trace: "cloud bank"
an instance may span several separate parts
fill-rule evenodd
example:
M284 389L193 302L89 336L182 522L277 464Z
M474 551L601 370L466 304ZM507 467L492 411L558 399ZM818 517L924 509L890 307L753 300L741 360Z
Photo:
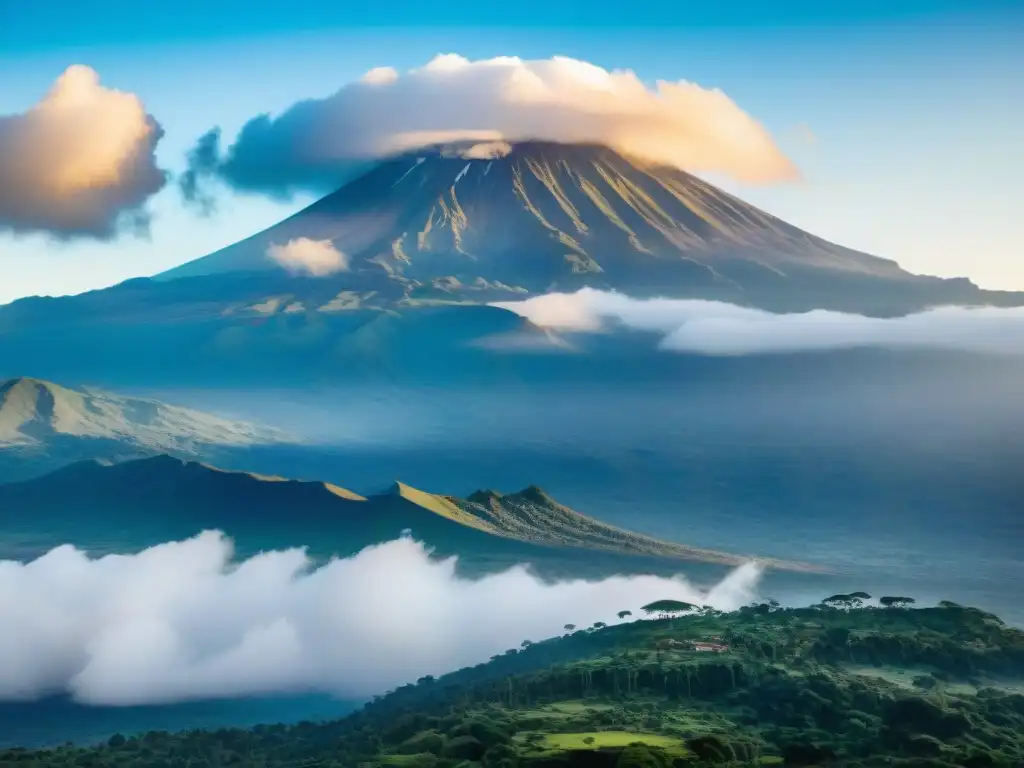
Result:
M661 334L660 348L671 351L721 356L814 351L867 347L898 349L934 349L1024 355L1024 308L964 307L942 307L901 317L879 318L821 310L804 313L779 314L712 301L663 299L634 299L620 294L584 289L572 294L549 294L518 302L497 303L543 327L570 332L597 332L614 325Z
M29 563L0 561L0 700L25 700L64 692L85 703L123 705L254 694L319 691L354 697L369 696L428 674L437 675L483 661L528 639L536 641L562 633L564 623L587 626L596 621L614 622L616 612L667 597L731 610L752 600L761 570L753 563L741 566L706 593L681 580L647 576L544 584L521 567L474 581L456 577L454 560L432 561L421 543L405 538L366 549L355 556L313 568L302 549L270 552L234 563L231 542L218 532L205 532L192 539L160 545L133 555L110 555L95 560L67 544Z
M63 238L80 236L111 238L124 228L144 232L150 219L142 206L166 183L166 174L157 167L154 151L164 132L136 95L103 87L96 72L85 66L69 66L42 100L23 114L0 115L0 228L20 233L42 232Z
M690 171L722 173L744 182L763 183L794 179L798 173L765 128L721 91L684 81L659 81L651 88L629 70L610 71L586 62L564 57L527 61L512 56L473 61L454 54L439 55L422 67L403 73L388 67L375 68L326 98L300 101L278 116L261 115L250 120L227 151L221 152L217 128L203 137L189 157L191 166L182 186L187 198L199 198L199 179L214 176L234 187L278 195L300 190L322 192L336 187L355 162L435 144L460 141L476 142L481 151L503 147L503 143L534 139L572 143L600 143L647 160L676 166Z
M317 240L301 237L289 241L283 245L271 244L267 250L267 257L293 274L303 274L316 277L322 277L348 270L349 262L347 255L338 250L330 240Z

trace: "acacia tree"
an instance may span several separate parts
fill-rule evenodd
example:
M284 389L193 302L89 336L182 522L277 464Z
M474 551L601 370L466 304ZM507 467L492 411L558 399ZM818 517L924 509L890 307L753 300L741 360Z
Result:
M879 603L886 608L905 608L916 603L915 598L896 596L884 596L879 599Z
M838 609L848 607L850 598L850 596L845 594L838 594L826 598L822 600L822 604L828 607Z
M621 620L627 617L631 617L632 615L631 611L627 610L624 610L617 613L617 617Z
M871 595L862 591L857 592L854 592L847 595L848 605L847 607L851 609L856 608L864 608L864 601L871 599Z
M566 624L565 626L564 624L564 629L567 633L571 633L572 632L576 629L576 625L572 624Z
M659 600L642 607L642 610L649 615L657 615L661 618L673 618L677 616L697 610L697 606L687 602L672 600Z

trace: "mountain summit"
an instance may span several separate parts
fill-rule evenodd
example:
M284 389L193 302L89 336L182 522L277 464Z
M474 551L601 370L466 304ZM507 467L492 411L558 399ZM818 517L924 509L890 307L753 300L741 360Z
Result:
M915 306L958 300L980 291L966 280L943 280L909 274L893 261L861 253L808 234L683 171L630 159L607 147L533 142L516 145L495 156L446 147L390 158L294 216L239 243L158 276L162 280L237 272L264 272L283 269L268 254L299 239L327 242L343 257L345 270L326 279L356 291L394 281L412 289L425 286L466 297L496 289L535 293L592 286L642 295L663 295L728 300L776 309L823 307L850 309L887 302Z

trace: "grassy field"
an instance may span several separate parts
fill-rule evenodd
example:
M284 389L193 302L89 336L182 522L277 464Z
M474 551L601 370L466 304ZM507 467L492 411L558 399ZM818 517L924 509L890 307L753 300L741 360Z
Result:
M390 754L388 755L383 755L379 757L379 764L383 766L412 766L419 765L421 760L421 755Z
M591 732L546 734L541 745L543 749L551 751L624 747L637 742L664 748L683 747L682 740L651 733L640 733L624 731L593 731ZM593 739L592 743L586 740Z
M860 676L883 680L904 689L911 690L915 689L914 678L927 674L928 670L887 666L878 667L857 665L851 665L844 668L851 673Z

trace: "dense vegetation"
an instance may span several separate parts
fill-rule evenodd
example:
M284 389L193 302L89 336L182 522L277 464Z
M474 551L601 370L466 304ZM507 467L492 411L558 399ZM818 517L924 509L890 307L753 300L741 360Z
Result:
M883 599L883 607L865 607L866 594L837 595L812 608L785 609L770 601L726 614L671 601L654 602L644 610L661 619L579 629L569 624L563 637L523 644L482 664L435 679L428 676L374 700L354 715L330 723L260 726L253 729L114 736L103 746L0 751L0 766L150 766L180 768L212 765L321 767L496 768L676 768L683 765L903 766L980 768L1024 765L1024 634L985 612L948 603L916 610L908 598Z

